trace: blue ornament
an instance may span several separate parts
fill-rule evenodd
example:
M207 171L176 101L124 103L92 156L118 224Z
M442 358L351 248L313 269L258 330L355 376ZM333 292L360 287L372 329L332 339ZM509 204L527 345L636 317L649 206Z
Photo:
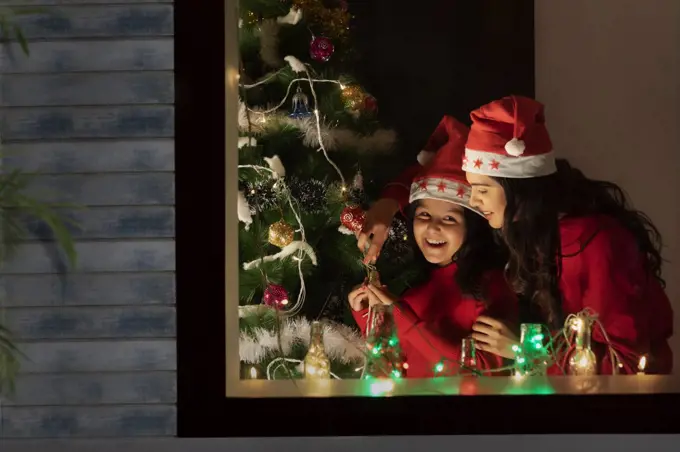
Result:
M298 86L296 94L292 97L292 111L289 115L290 118L300 119L308 117L312 115L312 113L309 108L309 101L307 95L303 93L300 86Z

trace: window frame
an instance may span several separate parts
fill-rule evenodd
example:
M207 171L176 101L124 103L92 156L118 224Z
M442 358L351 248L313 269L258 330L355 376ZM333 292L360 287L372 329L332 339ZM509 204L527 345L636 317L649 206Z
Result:
M525 395L350 397L296 397L253 398L263 387L291 389L292 383L284 381L239 381L238 365L228 365L228 357L238 348L237 279L237 245L226 240L237 231L236 212L236 153L224 153L225 148L236 148L235 122L236 116L234 92L225 88L233 87L234 35L234 10L237 0L175 0L176 145L176 246L178 435L182 437L244 437L448 434L575 433L670 433L680 431L678 426L656 421L666 413L671 414L680 403L680 393L611 395ZM658 386L664 377L646 376L632 384ZM317 391L324 390L319 383L300 382L300 386ZM336 387L366 384L364 382L325 382ZM460 384L460 379L447 379L450 385ZM531 407L532 417L520 416ZM224 26L228 19L233 28ZM406 387L419 383L405 382Z

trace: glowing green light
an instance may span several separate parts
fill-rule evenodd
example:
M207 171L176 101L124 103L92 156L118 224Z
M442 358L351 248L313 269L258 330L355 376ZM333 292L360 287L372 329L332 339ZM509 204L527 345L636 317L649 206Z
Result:
M531 340L532 342L543 341L544 337L544 335L542 334L537 334L533 336Z
M374 347L372 350L372 352L374 355L378 355L380 351L378 347Z
M438 363L435 367L435 372L442 372L444 369L444 364L442 363Z
M520 364L525 362L525 358L521 357L518 357L517 360L518 364L519 362Z
M392 373L395 378L400 378L401 376L401 372L397 370L394 370Z
M536 343L535 346L536 349L541 349L543 346L543 344L541 343Z
M397 345L398 341L399 340L395 337L393 337L389 339L388 343L390 346L394 346Z
M517 345L513 345L512 347L512 351L516 353L520 351L520 347Z

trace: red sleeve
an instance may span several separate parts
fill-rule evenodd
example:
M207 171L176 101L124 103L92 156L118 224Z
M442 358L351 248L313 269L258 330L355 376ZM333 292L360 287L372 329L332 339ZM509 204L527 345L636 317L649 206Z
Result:
M473 331L467 331L453 342L444 338L433 332L430 326L419 318L406 301L401 301L395 309L395 320L399 329L401 338L420 350L425 357L434 363L442 361L449 363L458 363L460 359L461 347L461 340ZM517 315L517 301L516 296L509 288L501 272L488 275L487 303L478 302L471 324L481 315L488 315L504 322L511 322L515 320ZM497 355L476 350L477 368L481 370L496 369L504 366L503 358ZM502 373L485 373L485 375L502 375Z
M583 308L591 308L597 315L607 335L623 366L618 372L629 374L635 373L641 356L649 354L655 343L665 342L672 332L672 310L668 299L656 280L646 271L644 258L638 250L636 243L627 231L617 228L600 231L585 248L581 253L583 290ZM606 346L606 340L600 327L594 326L592 334L593 349L597 355L601 374L611 374L613 363ZM668 352L658 356L651 356L654 367L660 369L670 368L672 357Z
M415 164L406 169L393 181L387 184L381 193L380 198L386 198L396 200L399 204L400 211L404 214L404 210L409 203L410 189L412 181L422 168L421 164Z

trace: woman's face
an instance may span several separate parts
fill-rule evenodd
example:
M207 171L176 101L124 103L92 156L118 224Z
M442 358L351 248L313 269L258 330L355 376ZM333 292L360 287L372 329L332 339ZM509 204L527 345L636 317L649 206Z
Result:
M415 211L413 225L414 237L419 248L428 262L442 266L451 263L454 255L461 246L465 238L466 229L464 217L464 208L456 204L440 200L427 199L420 201Z
M480 210L488 221L490 226L495 229L502 229L504 221L504 214L507 203L504 190L500 184L491 177L467 172L466 175L468 181L472 187L472 191L470 201L470 205Z

